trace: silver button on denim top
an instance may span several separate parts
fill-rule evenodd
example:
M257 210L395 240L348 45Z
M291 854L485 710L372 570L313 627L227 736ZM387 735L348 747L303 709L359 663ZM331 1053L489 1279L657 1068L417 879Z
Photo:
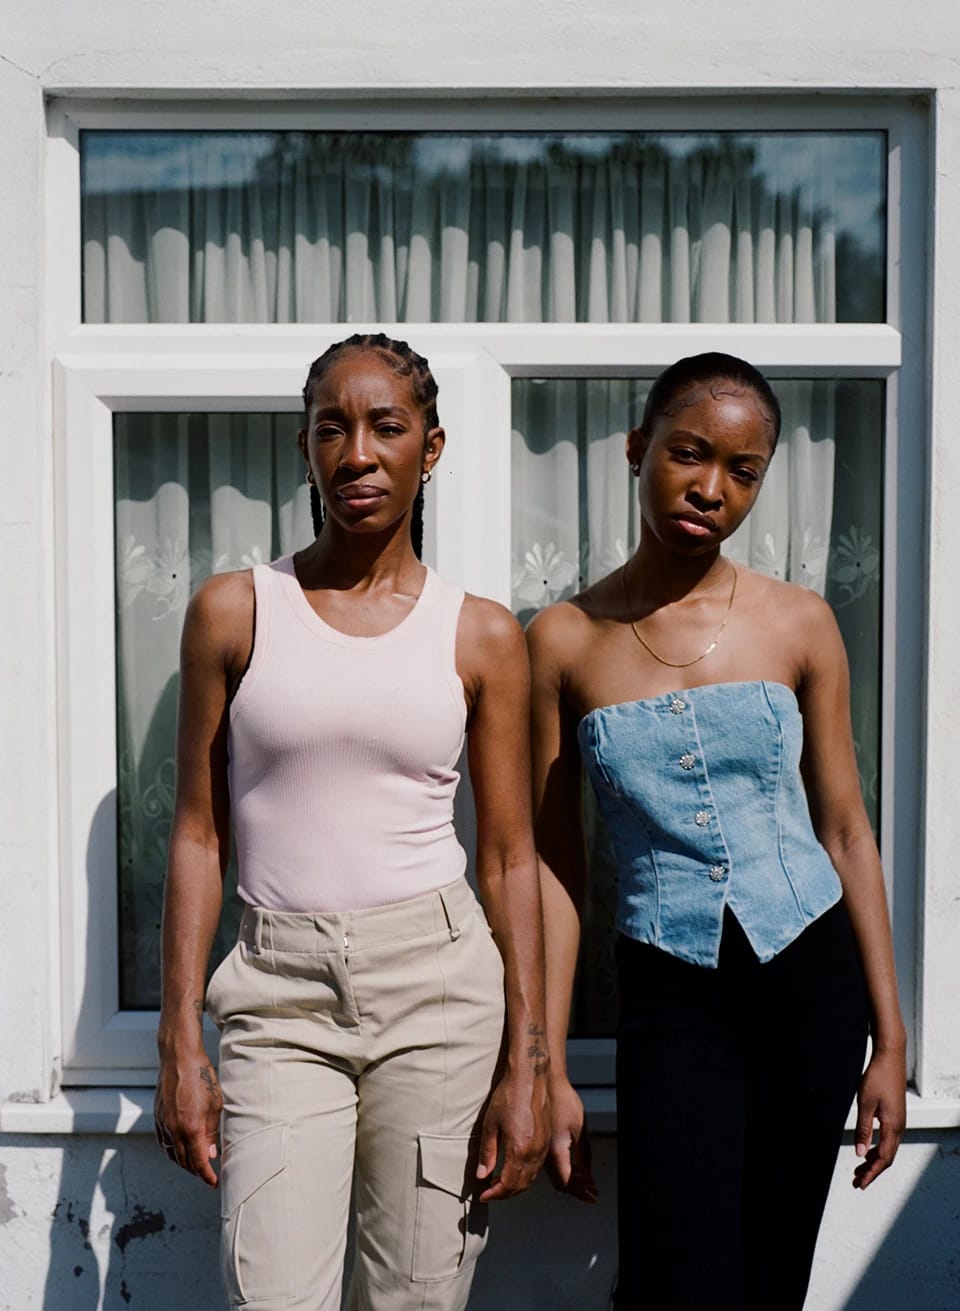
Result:
M686 961L716 967L725 905L729 905L761 961L768 961L842 896L838 875L813 830L799 766L802 747L802 720L794 693L783 684L761 681L708 685L658 697L602 707L587 714L579 724L579 746L616 854L619 872L617 928L630 937L657 946Z

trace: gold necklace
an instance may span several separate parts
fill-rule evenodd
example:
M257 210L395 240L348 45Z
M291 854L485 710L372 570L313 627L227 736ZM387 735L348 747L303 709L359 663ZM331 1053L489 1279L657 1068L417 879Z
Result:
M729 598L723 620L715 638L704 651L693 659L682 662L674 662L666 659L657 653L641 635L634 620L630 620L630 625L637 640L650 655L661 664L673 668L686 668L698 663L709 655L717 646L725 630L735 598L738 574L735 565L730 561L733 572L733 579ZM628 610L630 605L626 582L626 563L621 567L621 578L624 597Z

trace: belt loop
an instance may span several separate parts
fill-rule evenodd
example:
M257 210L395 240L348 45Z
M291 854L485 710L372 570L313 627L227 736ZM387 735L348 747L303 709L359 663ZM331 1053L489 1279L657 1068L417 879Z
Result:
M264 912L262 908L258 908L255 913L254 928L254 941L253 946L255 954L262 954L263 950L263 932L265 916Z
M450 936L451 941L456 941L461 934L461 927L454 920L451 913L444 890L440 889L438 892Z

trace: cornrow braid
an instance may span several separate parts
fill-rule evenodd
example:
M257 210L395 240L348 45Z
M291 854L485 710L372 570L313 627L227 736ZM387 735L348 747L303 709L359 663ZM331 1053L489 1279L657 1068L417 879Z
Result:
M314 386L344 353L372 351L398 375L410 378L414 399L424 414L424 434L440 426L436 402L439 389L426 358L414 351L406 341L389 338L382 333L355 334L341 342L334 343L311 364L302 394L305 413L309 414ZM411 540L417 559L422 558L424 489L421 485L414 503L411 521ZM318 536L324 523L324 507L317 488L311 484L310 501L314 532Z

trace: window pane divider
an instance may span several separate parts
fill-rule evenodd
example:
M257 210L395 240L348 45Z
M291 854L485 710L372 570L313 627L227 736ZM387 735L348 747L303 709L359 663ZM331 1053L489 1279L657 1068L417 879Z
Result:
M95 369L103 381L95 389L104 397L120 386L127 397L145 393L143 384L171 369L204 378L203 388L189 394L220 399L219 408L234 397L257 397L259 404L291 408L310 360L333 342L355 331L379 330L412 340L423 354L485 351L512 376L639 376L661 370L681 355L714 349L740 355L774 376L837 377L886 377L902 363L901 334L889 324L522 324L396 323L383 325L266 325L132 324L80 327L62 339L56 353L64 365ZM297 381L293 390L276 397L265 393L263 372L281 363Z

